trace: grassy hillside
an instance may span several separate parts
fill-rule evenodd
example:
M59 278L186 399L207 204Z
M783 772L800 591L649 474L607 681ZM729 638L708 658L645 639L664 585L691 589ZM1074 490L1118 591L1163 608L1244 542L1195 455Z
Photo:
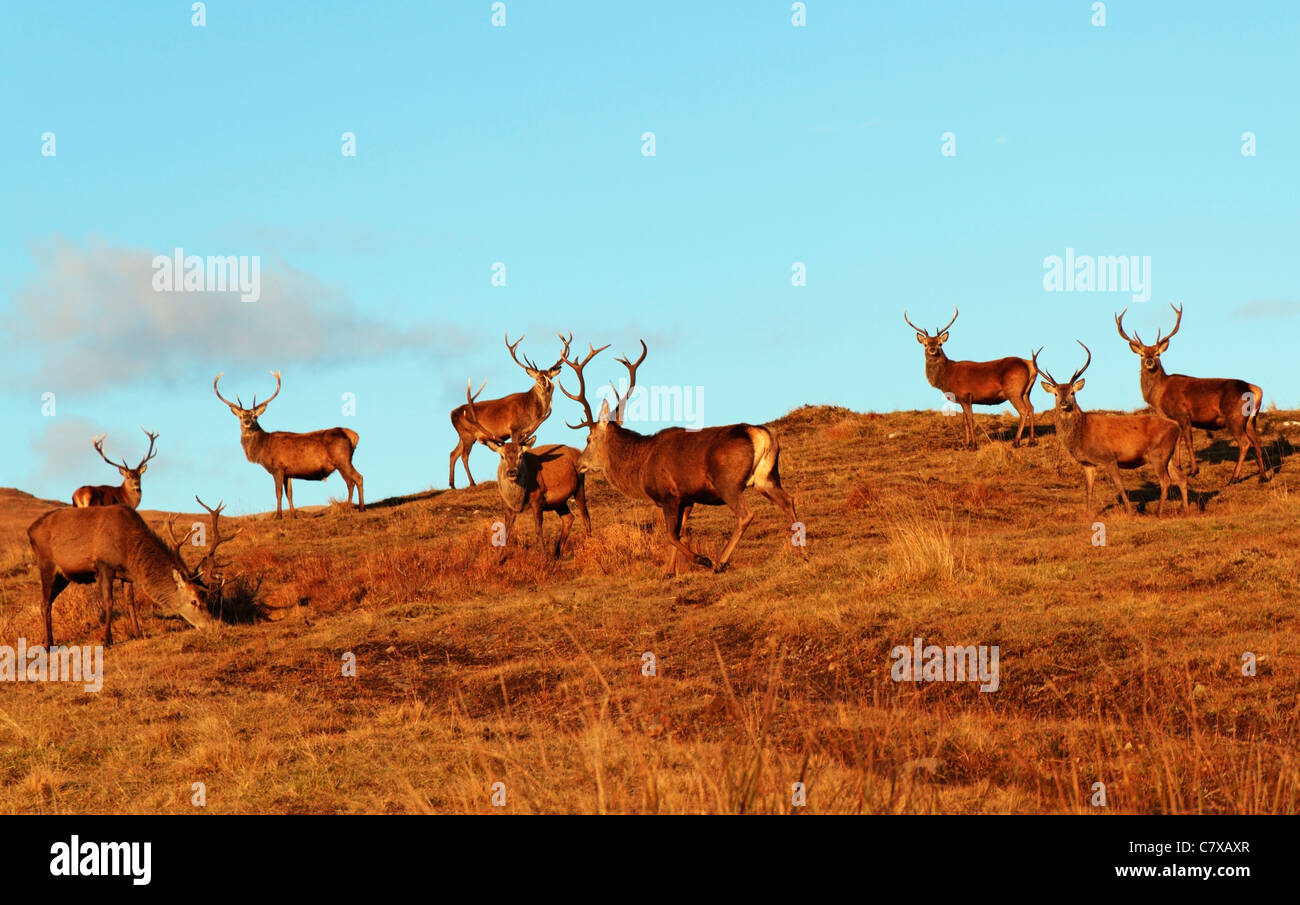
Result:
M192 783L205 783L210 812L790 812L792 782L807 783L807 812L1091 812L1092 783L1106 782L1110 811L1296 812L1300 807L1300 579L1293 537L1300 501L1293 497L1285 412L1261 417L1276 478L1225 486L1236 448L1197 432L1203 465L1192 516L1125 514L1102 476L1098 496L1109 506L1096 520L1084 514L1081 472L1052 437L1049 414L1038 446L1011 449L1012 417L981 416L982 448L960 451L961 420L930 412L875 415L822 407L800 409L773 423L782 443L782 477L808 527L809 558L799 561L778 511L754 492L746 496L757 515L726 574L695 570L667 582L654 510L619 498L598 475L591 480L592 538L575 525L576 548L557 564L535 551L490 546L499 503L494 485L379 502L363 515L333 506L289 522L249 517L229 550L234 570L259 586L273 620L200 635L175 619L147 618L144 636L109 649L104 690L22 684L0 689L0 812L192 812ZM23 534L41 503L11 492L0 498L0 643L40 639L37 578ZM894 683L889 652L917 636L930 643L1000 645L1000 689L981 694L972 683ZM85 590L70 589L54 607L58 641L94 640L99 629ZM714 553L734 524L725 509L695 509L689 539ZM1157 492L1148 471L1126 472L1127 486L1144 508ZM1257 676L1241 676L1241 655L1258 656ZM658 676L642 676L643 653L655 654ZM356 655L356 678L340 675L345 653ZM505 808L490 802L494 782L505 782ZM1094 546L1095 520L1105 524L1106 545Z

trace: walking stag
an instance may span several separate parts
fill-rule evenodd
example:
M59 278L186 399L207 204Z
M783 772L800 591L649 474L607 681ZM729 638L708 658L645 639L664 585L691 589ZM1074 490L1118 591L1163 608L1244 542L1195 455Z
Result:
M753 486L781 510L792 533L792 541L801 555L807 556L793 498L782 489L779 473L779 443L769 428L747 424L735 424L690 431L675 426L647 436L622 426L626 404L635 387L637 370L648 352L642 340L642 354L636 363L618 359L629 370L630 384L612 414L607 400L603 400L598 416L593 416L586 394L583 369L601 349L593 348L582 362L566 360L578 379L578 394L571 394L560 384L565 395L581 404L586 418L570 428L590 431L578 464L579 472L602 471L610 483L627 497L651 502L660 508L670 549L665 567L668 578L675 574L679 554L699 565L723 572L753 516L741 497L746 488ZM737 526L716 562L690 548L680 536L694 505L727 505L736 516Z

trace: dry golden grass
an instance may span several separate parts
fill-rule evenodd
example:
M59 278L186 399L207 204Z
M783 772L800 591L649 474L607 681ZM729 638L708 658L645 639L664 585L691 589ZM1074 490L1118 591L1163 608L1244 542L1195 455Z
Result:
M1124 514L1100 482L1101 516L1085 516L1080 471L1048 433L1036 447L1009 448L1010 417L979 417L980 451L959 450L960 420L933 413L860 414L837 408L802 408L774 423L783 447L782 475L808 527L809 559L800 561L773 506L750 493L756 518L726 574L695 570L666 582L655 513L592 480L593 537L575 526L573 549L557 564L534 548L499 550L489 540L500 507L493 485L382 502L363 515L327 506L293 522L248 517L228 554L273 621L199 634L144 607L146 636L110 648L103 690L17 684L0 691L0 812L192 812L193 783L206 784L208 812L791 812L791 784L807 784L807 812L1088 812L1094 781L1106 782L1110 811L1295 813L1300 802L1300 640L1296 603L1300 582L1292 536L1300 505L1288 492L1291 445L1272 433L1268 450L1283 467L1273 482L1225 485L1235 451L1197 434L1208 461L1193 486L1199 504L1191 517ZM42 504L0 491L0 642L40 638L36 577L22 533ZM984 695L971 683L893 683L888 652L918 636L933 644L999 644L1002 686ZM83 589L70 589L54 607L58 641L94 640L99 620ZM733 524L725 510L696 507L689 538L710 553L719 550ZM1151 474L1126 472L1127 486L1145 510L1155 497ZM1258 676L1240 675L1244 651L1259 656ZM642 675L643 653L656 655L657 676ZM492 806L494 782L505 782L505 808ZM1093 546L1094 521L1105 523L1107 545ZM340 675L347 653L356 656L356 678Z

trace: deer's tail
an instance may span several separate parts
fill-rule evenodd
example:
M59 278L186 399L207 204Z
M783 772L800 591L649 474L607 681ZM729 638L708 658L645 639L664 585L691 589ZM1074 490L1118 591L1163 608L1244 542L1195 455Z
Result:
M347 436L354 451L359 443L359 435L354 430L347 428L342 429Z

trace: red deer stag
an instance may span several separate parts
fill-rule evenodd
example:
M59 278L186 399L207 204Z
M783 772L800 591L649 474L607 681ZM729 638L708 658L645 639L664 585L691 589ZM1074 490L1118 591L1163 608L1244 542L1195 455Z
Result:
M781 487L779 472L779 443L774 433L766 427L740 423L691 431L675 426L647 436L621 426L626 405L635 387L636 372L648 352L642 340L642 354L636 363L618 359L629 371L630 383L611 416L608 400L603 400L598 417L593 415L586 394L583 370L600 349L593 348L582 362L566 360L578 379L578 394L571 394L560 384L565 395L581 404L586 418L571 429L589 428L586 445L579 459L578 471L601 470L616 489L630 498L652 502L660 508L670 549L665 566L667 577L675 575L679 552L697 564L722 572L754 515L741 499L744 490L753 485L785 514L790 528L803 541L794 501ZM736 516L737 525L716 563L686 546L680 535L695 505L727 505ZM803 543L796 543L800 555L807 556Z
M70 583L97 583L104 603L105 622L103 644L112 644L112 580L116 579L138 584L156 604L173 609L194 626L202 629L218 622L207 610L208 590L180 556L178 550L168 546L144 521L135 510L122 505L56 509L41 516L27 528L41 580L46 646L53 646L52 603Z
M254 396L252 407L244 408L240 397L235 404L221 396L218 385L221 373L214 380L214 393L240 420L242 446L248 461L260 465L274 477L276 496L276 518L282 517L282 492L288 499L291 519L296 517L291 479L323 481L337 469L347 486L349 506L355 486L359 511L365 511L362 475L353 467L352 457L359 440L358 434L351 429L338 427L306 433L280 431L266 432L259 426L258 419L281 390L281 372L271 371L277 382L277 388L270 398L259 404Z
M1228 428L1239 447L1239 457L1228 483L1236 480L1250 448L1254 449L1258 461L1260 482L1267 480L1257 425L1258 412L1263 400L1261 387L1237 379L1197 378L1179 374L1166 374L1160 359L1181 325L1182 307L1171 305L1177 316L1173 331L1162 340L1158 331L1155 344L1145 345L1135 331L1131 339L1122 326L1122 318L1128 309L1115 315L1117 330L1133 352L1141 357L1140 385L1143 398L1157 412L1177 422L1190 459L1189 474L1195 476L1199 471L1193 445L1192 427L1213 431Z
M962 407L966 446L973 449L977 446L972 405L997 405L1008 401L1020 415L1019 425L1012 445L1018 447L1027 423L1029 428L1029 443L1035 445L1034 411L1030 396L1038 371L1035 352L1029 360L1017 357L1007 357L990 361L953 361L947 357L942 347L949 337L948 330L956 320L959 312L954 305L954 316L948 325L937 329L934 335L912 323L904 310L904 321L916 331L917 341L925 347L925 371L928 382L943 393L950 402L956 402Z
M561 528L553 548L553 556L558 559L574 519L568 502L575 501L588 535L592 533L585 492L585 475L577 470L581 452L569 446L554 444L534 447L535 434L530 432L524 435L514 434L503 443L489 436L481 442L500 455L497 476L498 489L506 508L505 523L507 540L513 535L515 518L526 509L532 512L536 524L538 544L543 545L543 512L552 511L560 516ZM487 435L488 431L479 423L475 403L478 394L470 395L471 384L467 382L467 417L469 425Z
M77 488L72 497L73 505L80 508L92 506L125 505L134 508L138 507L142 495L141 486L141 476L147 469L147 463L156 456L154 445L158 435L141 428L149 439L149 449L134 469L124 460L119 464L108 459L103 450L106 434L92 439L96 451L106 463L117 469L124 479L121 486L99 485L88 485Z
M1179 429L1176 423L1159 415L1136 414L1132 415L1090 414L1078 408L1075 395L1086 383L1081 376L1091 363L1090 350L1080 342L1088 356L1086 362L1067 382L1060 383L1044 368L1042 388L1056 397L1057 435L1073 458L1083 466L1086 486L1086 509L1092 514L1093 487L1097 468L1107 469L1117 487L1127 512L1133 511L1122 481L1120 470L1140 467L1144 463L1151 465L1160 484L1160 498L1156 515L1161 514L1170 483L1176 484L1182 495L1182 508L1185 515L1188 510L1188 492L1186 479L1173 460L1179 437Z
M222 565L216 558L217 549L223 544L233 539L243 532L242 528L227 536L222 536L219 524L220 517L225 507L223 500L213 509L195 495L196 502L210 514L210 533L207 538L207 551L192 570L214 596L219 597L223 580L220 570ZM169 519L168 531L178 555L194 533L193 529L183 537L178 539Z
M535 432L544 420L550 415L554 380L561 372L572 338L558 334L563 343L562 355L551 368L541 369L525 355L523 363L516 355L517 348L524 339L522 335L512 346L506 333L505 341L513 360L536 382L530 390L478 403L477 408L479 423L472 426L467 419L468 409L466 405L459 406L450 413L451 422L458 435L457 445L450 453L449 486L454 489L455 464L460 458L471 487L477 486L469 469L470 453L475 442L489 438L501 442L516 434L521 435Z

